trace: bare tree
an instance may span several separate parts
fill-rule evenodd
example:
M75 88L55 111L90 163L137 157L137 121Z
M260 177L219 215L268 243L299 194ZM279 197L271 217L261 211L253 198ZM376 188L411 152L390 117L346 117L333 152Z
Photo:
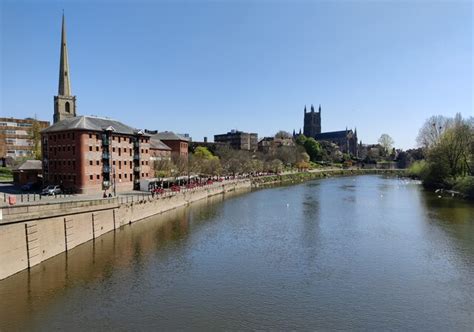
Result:
M417 142L420 147L426 148L430 148L436 146L440 141L442 135L452 124L452 119L450 119L441 115L435 115L437 116L432 116L428 119L427 119L422 127L419 131L417 138Z
M378 142L382 147L384 151L384 155L385 157L392 148L394 143L394 140L387 134L382 134L378 141Z

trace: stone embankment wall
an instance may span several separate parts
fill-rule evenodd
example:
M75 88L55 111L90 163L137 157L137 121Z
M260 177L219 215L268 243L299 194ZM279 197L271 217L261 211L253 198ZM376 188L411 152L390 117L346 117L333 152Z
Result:
M372 174L396 176L406 176L406 170L402 169L389 169L385 170L381 169L342 169L338 168L336 169L320 169L312 170L307 172L289 173L278 175L267 176L253 179L252 186L256 188L274 185L298 183L311 180L322 178L337 176L367 175Z
M0 280L33 266L47 259L118 228L122 226L211 196L233 191L250 189L251 185L250 180L240 180L231 182L219 183L202 188L197 188L174 194L153 199L148 195L144 195L87 201L73 201L58 203L12 207L2 209L2 220L0 220Z

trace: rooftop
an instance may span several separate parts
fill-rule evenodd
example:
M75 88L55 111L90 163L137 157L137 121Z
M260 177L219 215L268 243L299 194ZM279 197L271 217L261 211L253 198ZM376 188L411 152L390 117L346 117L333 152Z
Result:
M76 117L68 118L58 122L47 128L42 131L44 133L65 131L66 130L80 130L99 131L103 131L110 127L115 133L131 135L139 134L139 130L124 124L116 120L111 119L92 116L78 116Z
M14 171L18 171L35 170L42 170L42 161L40 160L26 160L21 164L13 168Z
M170 131L166 131L162 132L159 132L151 136L154 138L163 141L171 140L175 140L188 141L188 138L182 136Z

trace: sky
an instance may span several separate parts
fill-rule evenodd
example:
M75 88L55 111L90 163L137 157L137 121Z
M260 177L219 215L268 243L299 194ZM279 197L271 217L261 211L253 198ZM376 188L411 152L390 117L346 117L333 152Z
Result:
M473 1L273 1L267 0L243 1L114 1L108 0L46 1L0 0L0 117L33 117L53 121L53 98L58 88L61 16L65 12L72 92L77 98L77 115L96 115L117 119L133 127L189 133L195 141L234 129L258 133L259 137L272 136L279 130L296 131L303 127L303 110L305 105L322 105L322 132L357 128L358 136L363 143L376 143L381 134L387 133L394 139L396 147L406 149L415 147L418 130L431 115L453 116L459 112L464 116L473 116Z

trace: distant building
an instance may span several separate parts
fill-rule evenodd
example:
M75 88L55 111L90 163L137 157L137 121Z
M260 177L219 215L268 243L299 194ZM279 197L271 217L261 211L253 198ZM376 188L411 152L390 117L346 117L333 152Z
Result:
M342 153L349 153L357 157L358 155L357 150L358 152L357 130L354 131L345 129L347 130L340 131L328 132L318 134L313 137L318 141L325 141L333 143L337 145Z
M159 132L155 131L147 130L145 132L150 134L153 141L159 140L171 149L171 155L180 156L187 159L188 155L188 147L189 139L185 137L181 136L170 131Z
M171 155L172 149L161 141L155 137L152 136L150 140L150 159L153 163L153 161L162 160L169 160L171 159Z
M303 134L307 137L313 137L314 139L314 136L321 133L321 105L319 105L319 109L318 112L315 112L314 107L315 106L311 105L311 111L309 112L308 113L305 105L304 112L304 121Z
M275 149L284 146L295 146L295 143L293 138L289 138L269 137L263 137L258 143L258 151L265 153L267 153L273 149Z
M23 185L29 183L35 184L41 182L42 170L42 160L27 160L12 169L14 183L17 185Z
M43 171L44 181L49 184L59 184L80 193L91 193L103 190L124 191L139 189L140 179L152 177L150 169L150 136L142 132L115 120L95 117L80 116L63 120L42 131L43 155Z
M303 134L307 137L311 137L318 141L326 141L337 144L341 152L350 154L358 158L358 145L357 130L352 131L346 128L346 130L329 132L321 132L321 105L319 105L318 112L315 112L312 104L311 106L311 111L307 113L306 105L304 109L304 125Z
M258 135L255 133L246 133L241 131L233 130L225 134L214 135L214 141L218 143L224 143L229 145L233 148L239 150L244 150L253 151L257 150L258 144Z
M40 131L51 124L47 121L39 121L29 118L25 119L5 118L0 118L0 158L7 158L9 157L15 159L21 157L32 157L33 153L34 143L32 137L32 129L35 121L38 123Z

